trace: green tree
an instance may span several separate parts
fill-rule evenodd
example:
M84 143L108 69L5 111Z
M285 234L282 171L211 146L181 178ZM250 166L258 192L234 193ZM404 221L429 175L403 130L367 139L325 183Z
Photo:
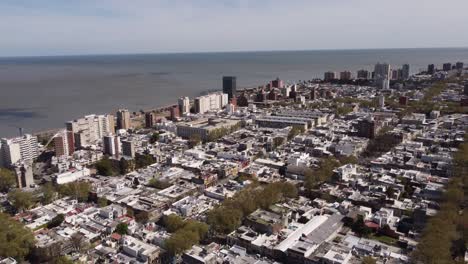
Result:
M119 223L116 227L115 232L121 235L125 235L128 234L128 224L124 223Z
M23 260L25 256L27 256L35 244L33 235L31 231L20 223L14 220L4 213L0 213L0 257L12 257L19 261Z
M63 214L59 214L57 215L47 223L47 228L51 229L52 228L59 226L60 226L65 219L64 215Z
M119 161L119 173L123 175L127 174L131 169L131 161L129 161L126 159L122 157Z
M68 257L66 256L60 256L58 257L53 260L52 261L53 264L71 264L75 263Z
M81 202L84 202L88 201L91 188L90 184L87 182L73 182L67 184L61 185L59 186L58 191L61 196L69 196L76 199Z
M237 209L219 207L212 210L208 213L207 222L211 227L215 231L222 234L227 234L233 231L241 225L243 215L241 210Z
M369 256L367 256L362 259L362 264L375 264L377 263L375 259Z
M15 187L16 185L16 178L14 173L10 170L2 168L0 168L0 192L8 192L10 189Z
M30 192L26 192L19 190L15 190L8 193L8 198L15 209L18 212L29 209L34 203L34 199L32 193Z
M201 136L198 134L192 134L189 139L188 144L189 142L189 147L192 148L200 144L202 140L201 141Z
M170 187L172 184L167 181L161 180L155 178L150 179L148 186L158 189L164 189Z
M171 233L175 232L185 226L185 223L183 219L179 216L175 214L171 214L169 215L165 215L163 218L163 224L167 231Z
M153 144L159 141L160 135L159 137L159 133L156 132L152 134L149 141L150 141L151 144Z
M156 162L156 161L152 155L148 154L141 154L137 153L135 157L135 165L137 169L146 167Z
M303 127L293 126L288 135L288 140L291 140L298 135L302 133L304 133L304 129Z
M100 197L99 197L97 201L97 203L100 208L104 207L108 205L108 202L106 198Z
M116 174L116 173L113 167L112 163L108 157L105 157L99 161L95 164L97 172L100 175L107 176L111 176Z
M49 182L41 186L42 199L41 203L45 205L51 203L55 198L57 193L52 183Z
M357 219L352 226L352 229L357 235L361 237L365 237L369 235L371 232L370 228L365 225L363 217L360 214Z

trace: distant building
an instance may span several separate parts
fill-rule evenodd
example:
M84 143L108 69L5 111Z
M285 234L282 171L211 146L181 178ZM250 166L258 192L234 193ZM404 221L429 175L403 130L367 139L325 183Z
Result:
M383 78L385 79L377 79L375 80L376 84L376 87L380 89L386 90L390 88L390 83L389 79Z
M120 153L121 148L120 141L120 136L110 135L108 136L104 136L103 141L103 153L110 156L114 156L118 157Z
M351 72L349 71L342 71L344 72L340 72L340 80L351 80L352 76Z
M358 79L362 79L366 80L370 78L371 76L370 72L367 70L362 69L357 72L357 77Z
M391 74L391 68L389 64L387 63L377 63L374 68L374 79L376 80L389 79Z
M405 64L402 66L402 70L400 78L403 80L405 80L409 79L410 75L410 66L409 64Z
M119 129L123 129L127 130L127 129L131 128L130 112L126 109L119 109L117 112L117 128Z
M199 135L202 140L209 140L210 133L219 129L228 129L234 126L239 124L240 122L239 120L223 119L213 119L201 119L194 121L188 122L178 123L177 128L177 135L184 138L189 138L194 135Z
M404 96L400 96L399 99L399 104L405 106L408 104L408 97Z
M385 106L385 97L382 95L380 95L378 99L379 106L380 108L384 108Z
M220 110L225 106L228 104L228 94L219 92L215 93L213 93L206 95L200 96L195 98L195 109L196 113L204 114L205 113L209 111L216 110Z
M452 70L452 64L450 63L444 63L443 66L443 71L448 71Z
M189 113L190 113L190 101L189 97L182 97L178 99L178 104L180 112L183 115Z
M467 95L468 95L468 82L464 84L464 94Z
M398 80L400 78L399 71L398 69L395 69L391 71L391 79L394 80Z
M310 100L311 98L311 100L315 100L318 99L318 94L315 87L314 86L311 90Z
M278 95L276 91L273 89L268 93L267 98L269 100L277 101L276 100L278 99Z
M129 140L122 140L122 153L124 156L133 157L131 158L135 157L135 147L133 141Z
M237 106L242 107L247 107L249 104L248 99L243 92L237 99Z
M284 84L283 81L278 78L276 79L272 81L271 80L270 87L271 88L281 88L279 89L283 88Z
M19 137L8 139L4 138L0 140L0 166L7 167L21 161L32 161L39 156L38 145L38 141L37 137L29 134L24 135Z
M330 72L325 72L324 75L324 81L328 81L335 80L336 78L336 73L334 72L328 71Z
M179 108L177 105L175 105L170 108L170 118L171 120L175 120L180 117L180 113Z
M155 114L152 112L149 112L145 113L145 127L148 128L153 128L155 125Z
M227 94L229 100L236 97L236 77L234 76L224 76L223 79L223 93Z
M266 102L267 98L267 95L263 89L262 89L256 94L256 98L255 101L258 102Z
M18 188L26 188L30 187L34 185L33 170L32 166L33 166L32 160L28 160L28 161L20 163L21 164L16 164L13 168L15 172L17 179L16 178Z
M58 157L65 156L69 156L73 154L75 149L74 146L74 139L73 132L69 131L63 131L54 137L53 141L54 143L54 147L55 155Z
M462 62L456 62L456 66L455 66L457 70L462 70L464 67L464 63Z
M74 143L77 148L93 145L95 145L102 140L103 137L115 133L115 127L114 116L110 115L86 115L88 116L71 121L66 122L66 129L73 133L74 139L73 138Z
M357 125L357 131L358 129L357 136L362 137L368 138L370 139L374 138L376 134L378 129L377 130L378 127L375 121L371 118L365 118L367 119L360 120Z
M435 65L433 64L429 64L427 69L427 73L430 74L434 74L435 72Z

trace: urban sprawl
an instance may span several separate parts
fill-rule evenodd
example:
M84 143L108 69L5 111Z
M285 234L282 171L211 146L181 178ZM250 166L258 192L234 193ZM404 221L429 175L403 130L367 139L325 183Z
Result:
M114 114L92 114L66 123L64 129L34 135L21 133L18 137L0 140L0 263L227 263L250 264L289 263L308 264L399 263L462 263L468 260L464 231L467 221L463 209L468 167L468 70L461 62L427 66L427 70L411 75L408 63L396 69L385 63L378 63L373 70L359 70L356 75L348 71L325 73L323 79L284 81L278 78L260 87L237 89L235 76L222 77L222 90L194 98L182 97L175 105L148 111L131 112L122 108Z

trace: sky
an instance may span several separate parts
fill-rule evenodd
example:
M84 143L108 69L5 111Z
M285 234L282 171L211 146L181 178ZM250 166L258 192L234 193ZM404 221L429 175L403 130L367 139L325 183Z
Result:
M293 0L107 0L0 0L0 57L92 54L198 52L231 51L285 50L396 48L450 47L468 47L468 0Z

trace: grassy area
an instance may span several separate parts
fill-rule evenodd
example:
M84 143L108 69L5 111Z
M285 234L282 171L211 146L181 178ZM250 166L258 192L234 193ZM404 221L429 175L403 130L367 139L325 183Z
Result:
M388 245L395 246L397 245L398 239L393 238L388 236L381 236L372 234L369 238L375 240L379 241L380 242Z

